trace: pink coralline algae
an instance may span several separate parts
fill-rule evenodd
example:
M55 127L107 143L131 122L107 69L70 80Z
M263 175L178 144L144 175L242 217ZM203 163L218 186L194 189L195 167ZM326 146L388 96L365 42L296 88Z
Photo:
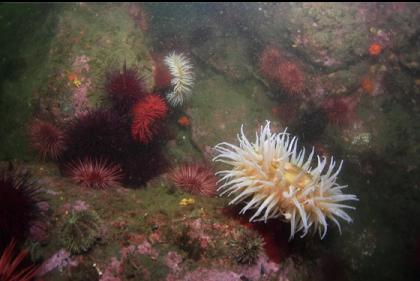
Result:
M81 77L80 80L81 83L79 87L74 87L72 91L74 111L76 116L86 113L89 108L89 102L87 97L87 93L89 89L92 81L88 78ZM74 61L72 67L72 72L78 76L80 76L83 72L88 73L90 70L89 62L90 60L87 56L83 55L81 56L77 56Z
M227 281L236 281L241 280L241 275L231 271L220 271L201 268L187 274L186 275L182 280L185 281L222 281L220 280Z
M158 256L158 252L152 248L151 244L147 241L144 241L142 244L138 245L137 250L138 253L144 255L148 255L155 258Z
M121 271L121 266L122 262L113 257L111 260L111 262L108 266L104 271L102 277L101 275L100 281L121 281L121 280L118 276L120 275Z
M42 276L51 271L57 268L57 269L61 271L68 266L77 266L78 262L70 258L70 253L63 249L61 249L42 264L37 274L37 276Z
M166 265L170 268L172 272L179 271L180 269L179 265L182 261L182 256L181 256L177 253L173 251L169 252L168 252L164 259Z
M80 200L78 200L71 204L69 203L67 203L63 205L62 206L63 211L71 212L72 211L78 212L87 210L89 209L89 205L84 201Z
M80 56L77 56L74 61L72 66L73 72L78 73L76 74L81 74L83 71L88 72L90 71L90 67L89 64L90 58L84 55Z
M136 247L135 245L131 245L120 249L120 255L121 259L119 260L114 257L111 258L111 262L109 264L104 270L102 275L100 281L121 281L120 277L123 272L123 265L126 260L128 255L136 253L143 255L147 255L154 259L158 257L159 253L154 249L152 247L148 241L144 241L144 242Z
M275 263L270 261L267 256L261 255L258 260L257 263L253 266L243 266L243 268L240 273L244 276L249 280L261 280L264 274L265 275L270 275L275 273L279 270L279 266ZM265 269L262 273L261 268Z
M74 87L73 91L72 92L73 100L74 112L75 116L78 116L83 115L88 111L90 107L89 102L87 95L87 93L89 89L91 84L91 80L82 78L82 84L78 87Z

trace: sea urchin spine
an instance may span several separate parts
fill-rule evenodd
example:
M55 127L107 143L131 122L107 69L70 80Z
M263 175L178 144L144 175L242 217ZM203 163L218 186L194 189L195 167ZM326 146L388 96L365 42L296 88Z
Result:
M237 195L229 204L234 204L247 201L240 213L244 213L249 209L257 209L249 221L260 220L267 221L267 219L281 217L291 224L290 240L299 231L303 232L302 237L306 235L311 227L320 234L321 239L327 234L327 218L334 222L341 232L340 225L336 217L343 219L348 222L353 221L343 209L355 209L340 202L359 199L353 194L343 194L342 190L348 186L337 185L336 180L342 166L342 161L336 170L336 162L332 158L328 167L326 157L317 157L318 163L314 169L310 167L314 153L314 149L305 161L305 149L297 151L297 138L289 135L286 131L276 134L271 132L268 120L253 144L249 142L241 129L241 134L238 138L240 142L239 147L229 143L220 143L215 147L219 154L213 159L233 166L231 170L220 171L216 174L222 175L221 181L225 182L218 190L222 191L220 195Z
M277 68L280 63L283 59L283 58L278 49L273 47L268 47L263 50L263 51L259 59L259 65L260 71L264 77L272 81L277 79Z
M87 210L82 211L78 212L73 211L66 219L64 223L61 228L61 240L67 250L74 254L79 254L88 251L95 243L96 239L100 237L100 230L101 228L100 219L96 212Z
M187 164L176 168L170 172L169 179L178 187L179 187L185 191L190 193L212 197L216 195L217 185L217 178L209 167L201 164Z
M111 101L115 108L122 112L127 110L136 102L140 99L145 92L145 88L143 80L139 77L137 72L133 69L127 69L126 65L124 65L122 72L118 71L111 73L107 75L107 79L105 87L107 93Z
M36 182L28 172L18 171L0 171L0 251L5 248L8 243L14 238L19 241L24 240L29 232L31 225L41 214L39 204L41 201L39 187Z
M277 74L277 79L281 86L287 94L292 95L297 95L303 93L305 90L305 76L303 72L297 64L293 62L289 61L285 61L278 65Z
M54 160L58 159L65 147L65 138L64 134L60 129L53 125L45 121L35 120L31 125L29 131L30 142L33 148L41 155L43 159L49 158Z
M104 159L96 160L88 159L82 160L84 161L79 160L68 164L69 174L72 179L84 187L92 188L97 189L104 189L117 186L120 186L120 181L122 180L123 176L121 169L118 165L113 164Z
M16 245L16 241L12 240L6 248L2 254L0 258L0 280L5 281L28 281L33 280L39 268L33 265L28 267L24 269L20 269L23 261L28 254L28 251L22 250L18 255L14 257L13 254Z
M132 138L144 144L150 143L153 137L157 132L157 121L165 118L168 109L166 104L163 99L156 95L149 95L144 98L145 99L140 101L134 106L133 111L133 119L131 128Z

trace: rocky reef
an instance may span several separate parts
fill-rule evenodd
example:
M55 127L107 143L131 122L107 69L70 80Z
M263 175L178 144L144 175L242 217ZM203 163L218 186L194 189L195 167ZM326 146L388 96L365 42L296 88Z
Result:
M0 150L1 168L5 171L20 167L33 174L42 200L35 205L43 219L32 224L16 225L25 229L16 247L29 250L24 265L32 263L38 268L36 280L91 280L112 281L135 280L268 280L419 280L420 224L412 218L420 217L419 161L419 38L420 6L416 3L185 3L174 5L167 3L122 3L0 4L1 55ZM321 156L345 160L338 182L346 184L360 200L352 211L353 224L343 226L341 231L330 231L323 241L309 235L289 241L290 227L279 219L250 223L251 214L237 215L242 208L227 205L229 200L215 196L218 184L213 172L227 167L211 161L216 155L214 146L222 141L237 144L237 132L243 123L246 136L252 136L269 119L273 133L287 130L299 138L299 144ZM173 78L163 59L174 51L187 57L191 95L173 108L168 97ZM6 221L7 214L18 210L17 204L9 204L0 221ZM22 17L33 24L21 24ZM0 241L4 248L10 241Z

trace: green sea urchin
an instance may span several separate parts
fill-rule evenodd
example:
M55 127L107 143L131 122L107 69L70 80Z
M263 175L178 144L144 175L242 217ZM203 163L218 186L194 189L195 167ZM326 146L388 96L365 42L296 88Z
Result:
M231 244L232 248L233 256L235 260L238 264L244 264L251 265L256 263L260 254L263 252L264 243L261 237L257 233L248 231L241 231L239 235Z
M96 239L100 237L100 220L96 212L92 211L84 210L85 211L76 212L74 211L70 214L69 214L61 228L61 240L65 248L73 254L79 254L88 251L95 243Z

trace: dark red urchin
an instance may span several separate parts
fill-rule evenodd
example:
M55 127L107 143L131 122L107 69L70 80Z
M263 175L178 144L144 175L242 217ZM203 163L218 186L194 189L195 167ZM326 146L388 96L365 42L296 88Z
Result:
M77 159L85 159L86 157L97 158L106 158L116 162L120 157L122 152L131 141L130 130L130 125L128 116L121 116L109 110L97 110L95 111L90 111L83 115L79 116L72 120L66 132L67 148L62 157L65 162Z
M160 90L168 88L171 84L172 76L167 66L163 63L163 58L155 54L156 55L152 55L153 61L153 75L155 88L156 90Z
M38 185L28 172L12 170L13 171L4 170L0 172L0 251L14 238L20 241L24 240L29 232L32 223L42 215L38 204L43 201L40 197L40 193Z
M345 127L349 125L355 119L356 115L356 107L358 103L358 99L351 97L330 97L323 101L321 107L325 112L327 116L330 123L336 125L340 127Z
M49 158L54 160L58 159L65 148L65 136L63 132L58 128L51 123L39 120L35 120L35 121L31 123L29 130L29 137L31 146L41 155L43 159Z
M124 183L131 185L143 185L152 179L165 171L168 164L164 154L162 152L161 144L157 142L153 142L147 145L142 145L133 142L124 152L124 155L119 163L120 163L125 176Z
M302 94L305 90L306 86L305 85L305 77L304 73L297 64L289 61L286 61L279 64L277 68L276 76L276 80L280 85L285 92L290 95L295 95Z
M109 98L111 101L114 108L120 112L127 112L146 92L145 86L143 80L139 76L137 72L133 69L127 69L125 64L122 71L115 71L111 73L107 74L105 88Z
M171 171L169 175L169 179L178 187L189 193L211 197L215 196L217 192L217 185L218 179L215 175L211 168L206 165L202 164L186 164L176 168Z
M160 96L156 95L149 95L134 105L132 112L133 112L133 117L131 129L132 138L144 144L150 143L152 139L158 132L158 122L165 118L168 110L168 108L164 100Z
M81 162L81 160L73 161L67 165L68 173L72 180L78 183L84 187L98 189L105 189L120 186L120 183L123 178L123 174L120 166L103 159L95 160L87 158Z
M266 79L273 81L277 78L277 68L281 61L282 61L282 57L280 51L276 48L272 47L268 47L263 50L263 51L259 59L259 65L260 71Z
M16 256L13 254L15 250L16 242L15 240L12 240L5 249L0 258L0 280L5 281L31 281L35 276L37 272L38 268L34 265L21 269L21 265L23 260L27 257L28 251L24 250L20 251L20 253Z

